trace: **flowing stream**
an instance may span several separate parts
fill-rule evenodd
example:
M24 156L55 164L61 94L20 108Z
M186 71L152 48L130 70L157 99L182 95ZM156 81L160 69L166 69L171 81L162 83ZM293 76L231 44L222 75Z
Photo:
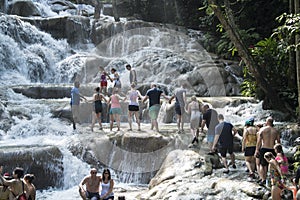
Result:
M84 131L74 132L70 123L53 117L51 110L68 106L69 98L59 99L32 99L14 92L11 88L26 85L49 85L53 84L60 85L72 83L76 77L74 74L81 73L82 82L86 84L95 83L97 79L97 70L93 71L85 65L90 56L104 59L107 69L115 65L123 65L125 61L141 66L141 77L147 77L152 63L164 66L155 76L148 77L144 83L148 84L153 81L162 82L168 87L173 84L172 77L182 77L182 81L187 77L175 71L169 72L170 63L177 63L177 67L183 65L183 71L191 67L190 73L195 73L200 65L205 65L207 60L211 61L209 54L197 43L193 39L188 41L186 37L182 37L175 31L167 31L156 28L142 28L131 31L125 31L97 46L87 44L87 50L83 50L78 47L71 46L64 40L55 40L48 34L40 31L29 23L25 23L13 16L0 15L0 44L1 48L0 59L0 92L1 102L0 113L3 119L0 123L1 131L0 149L5 151L6 148L26 148L22 146L35 147L56 146L62 154L62 161L63 173L59 181L63 183L58 187L54 185L46 189L37 191L38 200L54 200L61 199L66 200L79 199L77 186L83 177L89 173L89 165L73 155L68 148L71 141ZM261 109L261 102L253 102L249 101L236 105L223 105L217 108L218 112L225 113L225 117L235 124L242 124L247 117L254 116L258 119L262 119L270 113ZM218 73L214 74L217 70L209 69L208 74L213 75L213 79L208 76L202 76L209 90L210 95L224 96L225 92L224 84ZM123 188L144 189L145 185L140 184L137 179L125 173L123 177L116 177L113 172L113 176L116 180L116 187ZM48 17L57 15L48 8L44 1L36 1L43 13ZM128 73L124 70L119 72L126 87ZM56 168L49 163L49 168ZM69 15L62 11L61 15ZM161 78L160 73L166 74ZM227 65L227 71L231 71ZM234 77L239 81L240 77Z

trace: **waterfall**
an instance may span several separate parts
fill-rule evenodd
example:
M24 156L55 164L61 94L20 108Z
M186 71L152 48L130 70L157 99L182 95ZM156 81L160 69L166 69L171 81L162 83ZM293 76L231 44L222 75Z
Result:
M139 78L139 85L146 86L153 82L157 82L169 92L180 83L184 81L188 81L190 93L211 96L226 96L225 86L219 70L209 53L197 42L201 33L194 31L168 25L123 20L116 22L101 21L101 27L106 34L107 39L100 42L96 45L87 44L86 49L70 46L66 40L56 40L52 36L21 20L16 16L0 15L0 44L2 48L0 54L0 139L0 149L8 155L12 152L20 152L18 156L25 152L30 162L23 163L25 169L37 175L37 183L44 183L42 189L38 191L38 199L44 200L69 199L78 199L78 184L85 175L89 174L89 170L92 164L88 164L79 156L74 156L70 148L78 139L87 135L86 124L79 126L79 130L73 131L70 121L54 118L52 112L58 110L70 110L68 98L56 99L33 99L12 91L11 86L17 87L48 84L58 87L66 83L71 83L78 80L87 85L93 86L99 83L98 73L100 64L108 71L112 67L116 67L120 73L123 85L128 87L128 73L123 66L128 63L136 68ZM165 147L153 152L139 153L124 150L111 143L111 150L108 156L108 161L102 161L112 170L116 185L122 183L145 184L158 171L165 156L175 147L182 145L182 141L176 140L165 145ZM271 112L261 110L261 102L254 102L248 99L235 104L222 105L216 108L220 113L225 113L225 118L230 119L232 123L243 124L246 117L253 116L263 120ZM41 11L43 17L66 15L71 15L71 12L53 12L45 0L34 0L35 3ZM17 158L14 162L8 161L6 166L8 170L21 163ZM283 139L291 142L288 129L283 135ZM37 169L31 168L32 162L42 167ZM48 160L48 165L41 163L42 158ZM221 97L219 102L224 102L225 97ZM163 104L163 109L167 109L167 105ZM232 72L231 75L240 81ZM100 174L103 166L99 166ZM166 0L164 6L165 10L167 6ZM86 109L89 116L91 112ZM3 3L7 6L7 0ZM49 186L49 178L52 182ZM228 66L227 70L232 71Z
M4 16L0 16L0 23L2 24L0 30L0 44L4 47L0 55L0 71L1 83L6 84L20 84L20 79L23 84L31 82L39 82L50 83L54 81L56 74L55 65L63 58L68 56L68 44L64 40L59 41L52 38L50 35L40 31L35 27L27 23L20 20L14 16ZM18 78L11 79L12 76Z

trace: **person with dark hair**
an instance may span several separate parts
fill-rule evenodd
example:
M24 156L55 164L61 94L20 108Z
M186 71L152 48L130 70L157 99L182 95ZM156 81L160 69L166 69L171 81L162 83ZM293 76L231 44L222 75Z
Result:
M101 67L100 66L100 70L102 70L100 78L100 92L106 95L107 95L107 84L108 86L107 79L107 72Z
M201 130L199 130L203 133L204 126L206 125L207 129L208 129L207 132L206 136L207 138L207 142L209 146L211 152L213 150L212 147L214 141L215 133L215 128L218 124L218 114L216 110L210 108L208 104L205 104L203 107L203 112L204 110L203 117L201 124Z
M25 193L23 192L27 190L27 186L25 185L21 179L23 177L24 173L24 172L23 168L18 168L20 167L15 168L12 175L13 179L11 180L7 180L1 175L3 170L3 166L1 166L0 169L0 181L3 185L8 186L10 187L11 193L9 194L10 196L9 198L11 199L16 198L16 200L19 196L24 194Z
M102 188L100 198L103 200L114 200L114 195L113 191L114 183L113 179L111 178L111 174L109 169L104 169L102 175L102 181L101 186Z
M79 192L82 199L87 200L85 199L94 200L100 200L99 189L100 183L102 180L101 176L97 175L97 169L93 168L90 171L90 175L85 176L79 185ZM85 189L84 187L85 185Z
M244 151L245 161L246 161L246 165L249 171L249 178L255 178L255 174L254 174L256 162L256 158L254 156L256 147L257 139L257 134L258 130L257 127L254 126L254 118L251 118L245 122L245 125L243 133L242 147L242 151Z
M93 129L95 124L95 122L97 118L99 125L100 126L99 129L102 130L102 125L101 114L103 109L102 108L102 101L103 101L107 102L105 98L100 92L100 88L98 86L96 89L95 87L95 92L93 96L93 104L94 102L93 108L94 106L92 120L91 130L93 133ZM96 119L94 118L96 117Z
M26 193L27 200L35 200L36 198L36 189L33 183L33 181L35 178L36 177L32 174L26 174L23 179L26 186L27 186Z
M113 91L117 90L121 90L122 85L120 79L120 77L116 69L114 68L111 69L111 75L112 73L113 77L108 76L108 77L112 83L113 82L114 82L113 87Z
M128 71L130 72L129 76L130 84L135 83L133 84L137 85L137 77L136 72L134 68L132 68L130 64L128 64L125 66Z
M288 164L288 160L283 151L282 145L277 143L278 144L275 144L274 148L276 155L275 159L278 163L281 169L281 171L283 175L287 175L288 173L288 169L289 165Z
M221 113L218 116L219 123L215 128L215 134L214 141L212 147L212 149L214 152L219 142L219 152L221 155L222 159L225 169L224 173L229 173L229 170L226 157L227 152L230 154L232 166L234 168L236 168L235 161L235 156L233 152L233 140L234 136L237 132L237 131L233 126L231 123L227 122L224 121L224 117Z
M259 130L258 135L256 147L255 156L259 155L260 159L260 178L261 180L259 184L261 185L265 185L266 183L266 177L268 169L267 167L269 163L265 160L264 155L267 152L271 152L275 156L276 154L274 148L275 143L280 143L280 134L273 126L273 118L269 117L266 120L266 125Z
M80 85L81 84L77 81L74 82L74 86L71 90L71 101L70 103L72 112L73 122L73 128L75 131L76 127L76 123L78 123L80 122L79 117L79 106L81 98L86 99L82 94L81 96L79 89Z
M160 103L160 99L161 95L168 100L170 99L165 95L163 91L159 89L155 83L152 83L151 85L151 89L148 90L142 102L144 102L149 99L149 114L151 121L151 129L152 131L154 127L158 133L159 131L158 124L157 120L161 105Z

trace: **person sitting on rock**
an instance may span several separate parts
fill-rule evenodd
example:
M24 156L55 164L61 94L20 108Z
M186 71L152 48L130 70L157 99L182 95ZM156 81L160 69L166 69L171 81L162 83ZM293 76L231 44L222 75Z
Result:
M79 185L79 193L83 200L88 200L86 199L93 200L100 200L100 196L99 191L100 182L102 181L102 177L98 175L97 174L97 169L93 168L90 171L90 175L85 176ZM85 185L85 189L84 187Z
M113 191L114 185L114 181L111 177L111 174L109 169L104 169L102 175L102 179L101 188L102 188L100 197L101 197L102 200L114 200L114 195Z

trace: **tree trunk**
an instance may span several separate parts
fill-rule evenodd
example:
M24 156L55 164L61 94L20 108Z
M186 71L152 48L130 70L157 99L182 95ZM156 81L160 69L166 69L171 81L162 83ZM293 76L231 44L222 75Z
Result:
M288 80L288 87L291 88L295 89L296 86L297 88L297 79L296 62L296 56L294 51L289 51L289 60L288 77L291 77ZM295 10L294 7L294 0L289 0L289 13L292 14L293 14ZM295 37L291 37L291 40L289 42L290 45L295 44Z
M112 0L113 12L114 18L116 22L119 22L120 20L117 9L117 0Z
M94 3L95 7L94 18L96 19L100 19L100 15L102 4L100 0L96 0L95 5Z
M278 96L275 90L272 88L270 83L264 78L260 65L259 67L248 49L244 44L241 38L237 27L233 19L234 19L231 9L230 9L228 0L224 0L226 7L226 16L222 13L221 7L216 0L208 0L215 14L224 28L227 32L230 38L234 45L237 49L239 54L245 63L249 68L250 71L256 80L258 85L264 92L266 96L270 102L273 109L279 110L286 113L288 106L284 104L282 100Z
M296 65L297 77L297 81L298 97L298 119L300 119L300 46L299 48L300 40L300 35L296 33L295 37L296 53ZM295 14L298 14L299 12L299 0L294 0L294 6ZM298 120L298 124L299 122L300 120Z

